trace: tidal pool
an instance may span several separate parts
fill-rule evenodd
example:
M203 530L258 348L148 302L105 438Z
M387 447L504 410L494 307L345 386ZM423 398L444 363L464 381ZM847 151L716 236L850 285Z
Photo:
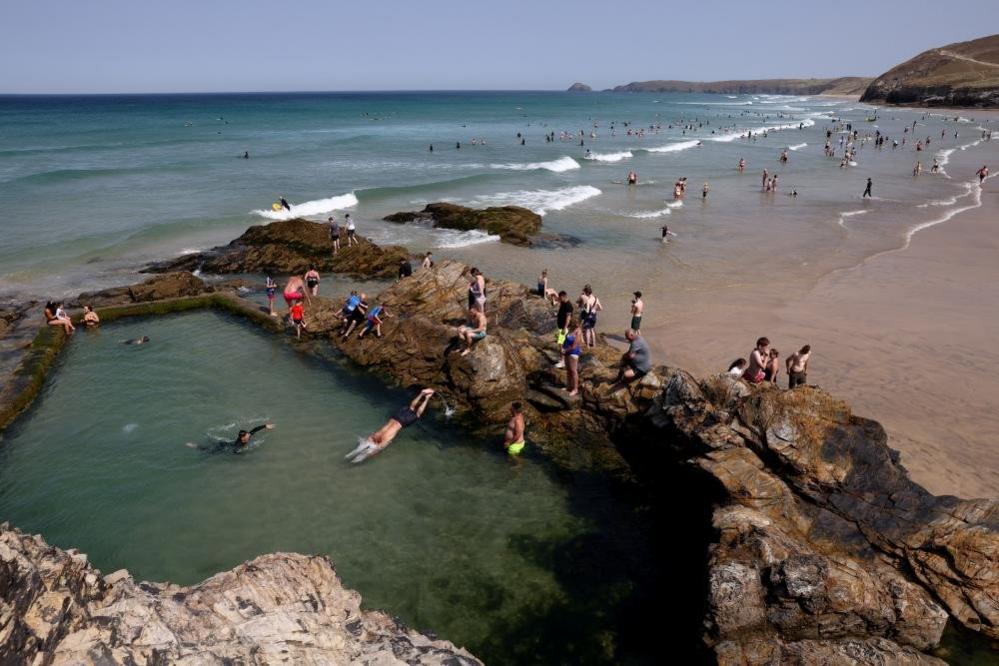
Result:
M488 662L562 661L595 662L615 660L632 651L620 628L641 612L637 581L652 570L642 513L618 502L598 478L561 482L539 461L509 462L496 442L471 440L456 426L437 420L442 404L434 400L428 418L407 429L382 454L361 465L346 464L342 457L416 392L386 389L379 380L296 351L287 340L211 311L118 322L96 331L80 330L67 345L34 406L3 434L0 449L0 517L61 547L82 549L104 573L126 567L135 578L191 584L260 554L283 551L329 554L346 585L363 593L365 606L387 609L415 628L429 630L468 648ZM187 447L187 442L207 446L267 420L276 423L241 454L210 454ZM122 340L148 335L150 343L131 347Z

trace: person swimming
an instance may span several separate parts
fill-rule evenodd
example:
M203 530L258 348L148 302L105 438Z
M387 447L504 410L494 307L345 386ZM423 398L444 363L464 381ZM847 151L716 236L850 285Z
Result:
M217 441L214 445L208 446L198 446L190 442L186 445L191 448L197 448L209 453L221 453L225 452L237 454L247 449L251 439L257 432L266 429L270 430L274 428L274 423L266 423L255 427L248 431L243 429L239 430L236 439L231 442L225 440Z
M391 443L401 430L411 425L421 418L427 406L430 399L434 394L434 389L425 388L406 406L395 412L381 428L364 439L360 441L357 447L343 458L354 464L362 462L384 450Z
M141 337L122 341L123 344L128 345L139 345L147 343L151 340L148 336L143 336Z

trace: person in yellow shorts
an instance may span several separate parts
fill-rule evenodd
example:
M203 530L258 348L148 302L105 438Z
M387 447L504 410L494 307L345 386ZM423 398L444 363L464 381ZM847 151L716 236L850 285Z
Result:
M508 423L505 435L504 443L504 447L511 456L516 456L520 454L526 445L524 438L525 428L525 422L522 410L522 403L518 401L512 403L510 407L511 418Z

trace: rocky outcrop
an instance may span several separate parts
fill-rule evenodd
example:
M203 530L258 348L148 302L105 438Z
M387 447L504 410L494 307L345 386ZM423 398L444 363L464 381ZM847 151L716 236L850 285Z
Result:
M175 271L153 277L138 284L107 289L96 292L87 292L80 294L73 305L77 307L84 305L90 305L96 308L102 308L137 303L149 302L195 296L211 292L213 288L197 277L186 271Z
M539 233L542 225L542 217L530 210L517 206L492 207L483 209L476 209L445 202L429 204L421 211L395 213L385 217L386 222L407 223L413 222L438 227L463 231L480 230L490 234L500 236L502 241L517 245L532 245L532 237Z
M216 274L251 273L276 275L303 274L312 265L322 272L333 272L359 278L386 279L396 277L400 261L410 257L408 250L400 246L379 246L358 235L359 243L351 247L347 245L346 231L341 234L341 250L334 256L327 226L302 219L294 219L251 227L241 236L226 246L217 247L206 252L188 255L149 266L146 272L195 271Z
M49 546L41 537L26 535L4 524L0 528L0 608L3 619L0 662L7 664L268 664L279 663L344 664L348 663L468 666L481 663L466 651L446 641L436 640L411 630L384 612L360 610L361 595L344 588L331 562L325 557L280 553L262 556L190 587L134 581L124 569L106 576L89 564L86 555Z
M657 80L631 83L614 87L613 92L678 92L732 94L766 94L817 95L822 94L852 96L860 94L871 80L867 77L840 77L832 79L776 79L754 80L732 80L708 82L700 82L669 80Z
M588 85L580 82L576 82L570 86L567 90L569 92L591 92L592 88Z
M999 34L928 50L894 67L872 81L861 96L861 101L906 105L993 108L999 107Z

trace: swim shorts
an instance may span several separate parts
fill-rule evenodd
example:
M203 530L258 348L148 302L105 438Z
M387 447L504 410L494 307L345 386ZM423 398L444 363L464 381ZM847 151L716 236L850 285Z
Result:
M556 338L558 346L561 347L564 342L567 335L567 329L558 329L556 334Z
M406 427L416 422L419 417L414 411L407 406L402 408L391 417L399 423L402 427Z
M520 454L524 448L526 444L525 440L522 440L512 443L507 447L507 451L510 455L515 456Z
M308 287L312 288L316 287L319 283L319 280L309 278L306 282L306 283Z
M289 307L295 302L303 299L302 293L295 291L297 292L283 292L283 297Z
M483 339L487 336L485 331L482 331L475 333L471 336L474 341L478 341Z
M631 318L630 328L636 331L640 330L641 323L642 319L642 315L636 315Z
M276 293L276 288L274 287L270 287L266 289L267 296L269 299L273 299Z

